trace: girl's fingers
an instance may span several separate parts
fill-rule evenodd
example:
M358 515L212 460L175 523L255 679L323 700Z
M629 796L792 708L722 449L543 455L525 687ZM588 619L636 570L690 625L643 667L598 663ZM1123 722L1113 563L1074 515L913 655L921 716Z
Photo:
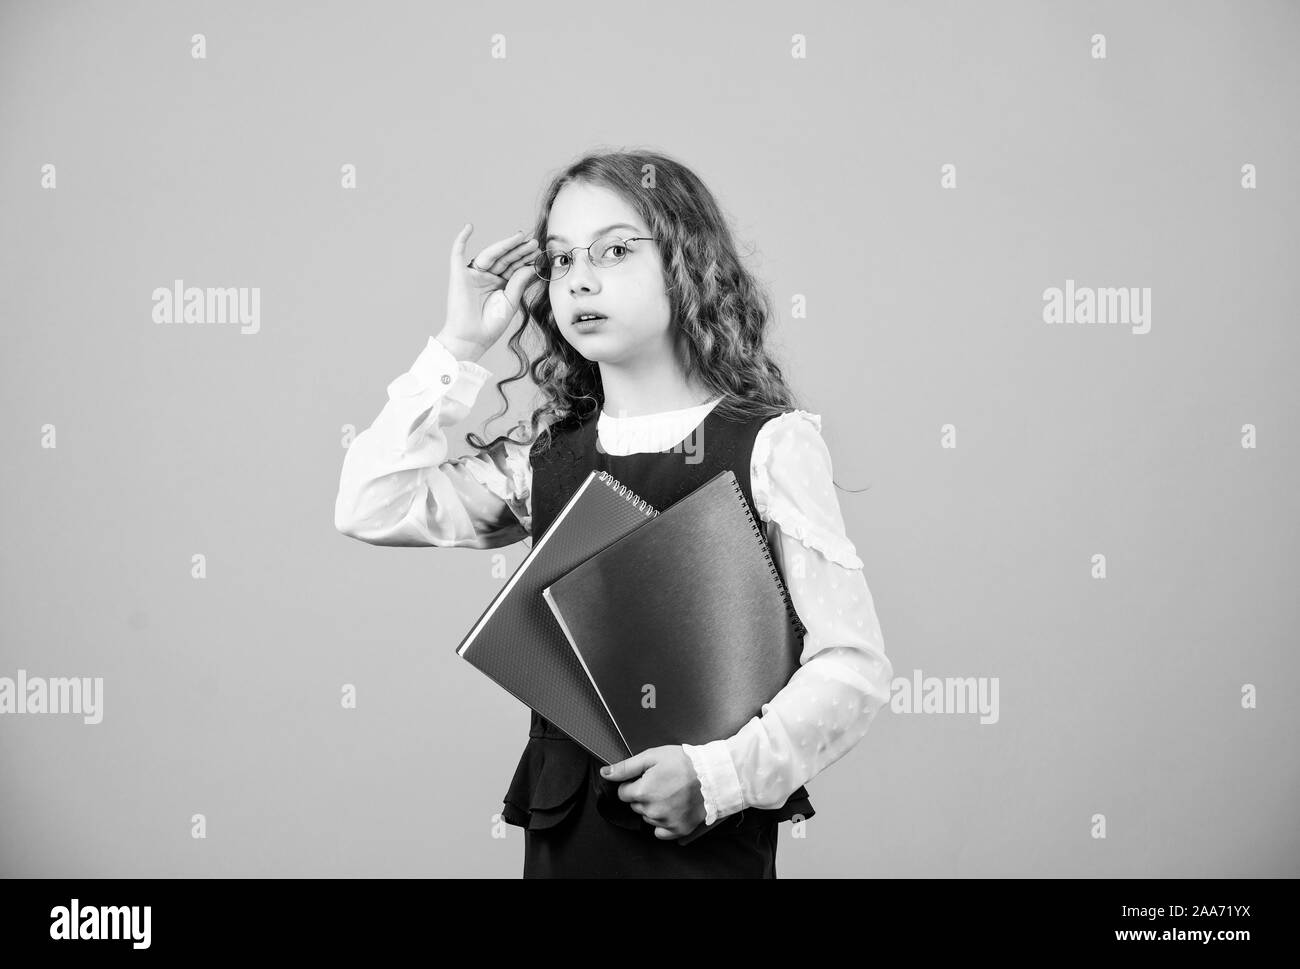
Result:
M472 231L472 223L466 223L452 242L450 257L453 270L467 264L464 254L466 242Z
M491 270L498 275L508 275L513 268L514 264L523 259L531 260L536 257L536 242L531 238L512 247L509 251L498 256L492 263Z
M512 306L519 307L521 302L523 292L531 282L539 281L529 264L523 263L507 272L508 280L504 290L506 297Z
M495 262L499 265L509 264L525 257L530 258L535 258L536 241L530 238L513 247L498 257Z
M515 255L511 258L506 267L499 271L500 275L508 277L520 267L531 267L536 259L537 253L535 248L531 247L524 247L519 250L517 255Z
M522 230L511 236L490 245L481 251L475 258L476 265L485 269L495 272L494 266L507 254L527 243L526 235Z

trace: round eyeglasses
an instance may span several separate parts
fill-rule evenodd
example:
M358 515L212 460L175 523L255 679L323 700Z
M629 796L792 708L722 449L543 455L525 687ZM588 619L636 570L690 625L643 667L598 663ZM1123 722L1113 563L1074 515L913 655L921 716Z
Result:
M575 247L568 250L548 249L538 254L533 263L533 269L538 277L549 282L554 281L564 276L572 265L574 252L585 249L593 266L600 268L609 268L621 263L629 251L626 243L637 241L656 241L651 237L641 237L621 238L610 235L597 240L587 247Z

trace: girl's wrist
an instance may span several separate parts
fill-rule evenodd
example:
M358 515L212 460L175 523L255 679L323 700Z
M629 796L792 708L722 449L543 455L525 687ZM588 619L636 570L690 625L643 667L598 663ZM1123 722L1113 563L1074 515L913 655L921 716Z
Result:
M449 334L445 329L437 333L435 337L458 361L476 362L486 352L486 348L474 342Z

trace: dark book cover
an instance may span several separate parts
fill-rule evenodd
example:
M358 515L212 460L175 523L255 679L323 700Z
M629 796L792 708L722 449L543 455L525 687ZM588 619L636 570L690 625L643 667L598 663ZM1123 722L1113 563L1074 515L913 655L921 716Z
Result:
M798 667L805 631L733 471L720 473L640 527L542 588L544 595L627 749L635 754L654 746L684 743L700 745L732 736L785 686Z
M585 671L542 596L542 589L590 557L649 523L659 513L606 472L593 471L576 491L457 648L459 655L556 726L607 765L626 759L631 755Z

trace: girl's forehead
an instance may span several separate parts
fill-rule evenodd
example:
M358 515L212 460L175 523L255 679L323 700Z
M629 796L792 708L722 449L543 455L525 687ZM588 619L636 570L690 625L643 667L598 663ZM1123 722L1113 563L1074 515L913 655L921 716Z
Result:
M635 210L618 194L604 187L579 183L571 183L561 189L553 203L547 220L549 233L566 238L587 237L613 225L645 232L643 221Z

